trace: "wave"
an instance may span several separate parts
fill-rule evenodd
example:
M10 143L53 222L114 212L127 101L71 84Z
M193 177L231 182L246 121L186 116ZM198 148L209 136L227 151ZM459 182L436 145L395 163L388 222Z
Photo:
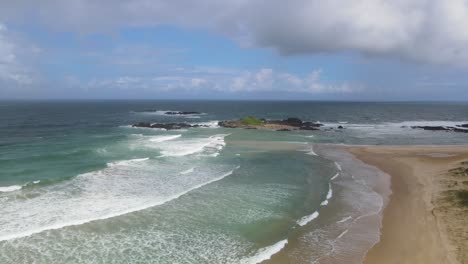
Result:
M314 156L318 156L314 151L312 145L309 150L308 148L308 152L306 154Z
M319 216L319 212L317 211L316 211L310 215L305 216L298 220L297 223L300 226L304 226L310 222L315 219Z
M181 183L181 178L161 176L161 180L153 183L147 181L154 177L153 170L135 186L128 186L127 177L115 177L116 171L114 167L91 173L82 174L72 180L59 186L50 186L41 196L24 201L5 204L2 209L12 213L0 218L0 224L4 227L0 232L0 241L13 239L32 235L45 231L80 225L94 221L106 219L142 210L167 203L204 186L223 179L232 174L239 166L216 177L209 177L209 171L203 171L199 176L205 178L199 179L197 184L192 176ZM131 182L139 181L138 177L142 173L130 168L132 173ZM78 196L73 197L73 193L78 190ZM25 219L19 223L13 219ZM136 186L144 189L135 190ZM167 188L173 188L176 192L169 190ZM125 167L121 163L118 167Z
M19 185L12 185L10 186L0 187L0 192L11 192L19 190L21 190L23 186Z
M338 171L342 171L342 167L341 166L338 162L334 162L335 165L338 170Z
M195 118L199 117L201 115L206 115L206 113L199 113L181 114L166 114L169 112L178 113L184 111L166 110L152 110L150 111L146 111L132 112L134 113L150 115L166 116L175 117Z
M217 156L216 152L217 154L223 149L226 144L224 139L228 134L219 134L221 135L216 135L205 138L196 138L184 140L177 141L173 141L169 144L159 144L154 147L161 149L162 157L177 157L190 155L198 153L202 153L206 155Z
M179 134L177 135L158 136L152 136L150 140L148 141L159 143L157 142L162 142L175 139L181 137L181 134Z
M338 239L342 238L346 233L348 233L349 230L347 229L341 233L337 238Z
M168 131L164 128L159 128L143 127L135 127L131 125L122 125L118 127L123 128L129 129L127 128L134 129L144 130L157 131L155 130L164 131ZM177 130L180 131L182 130Z
M333 194L332 187L330 183L329 184L329 190L327 194L326 199L320 204L323 206L328 204L330 199L332 198Z
M219 124L218 126L219 121L217 120L211 120L213 121L201 122L191 124L193 125L198 125L203 126L200 128L219 128Z
M347 221L353 218L350 216L348 216L336 222L338 223L342 223Z
M330 179L332 181L337 178L337 177L341 174L337 173Z
M342 206L340 211L344 214L343 218L333 223L328 224L322 228L315 230L308 234L307 244L313 247L318 240L325 246L315 254L310 256L310 263L328 262L331 261L339 263L362 263L367 251L379 241L382 216L382 211L385 205L388 200L388 196L391 192L390 187L390 177L374 167L367 165L356 159L352 155L335 146L330 146L320 145L316 147L318 154L327 159L338 162L344 166L352 162L355 165L345 169L348 173L344 174L338 172L341 177L354 180L343 182L341 186L346 189L336 198L336 202ZM377 188L380 192L375 192ZM329 182L333 185L333 181Z
M287 245L288 241L287 239L284 239L270 246L261 249L257 251L257 253L253 256L248 258L241 261L242 264L256 264L268 260L275 254L279 252Z
M336 122L324 123L324 128L334 128L339 126L343 126L347 129L354 130L367 133L378 134L399 134L407 132L411 127L416 126L433 126L452 127L456 127L457 125L466 124L468 123L468 121L452 121L430 120L416 120L414 121L391 122L369 123L346 123ZM464 128L458 127L462 129Z
M24 188L30 187L38 184L41 183L41 180L33 180L35 181L24 183L26 184L20 185L13 185L4 187L0 187L0 192L12 192L16 191L21 190Z
M188 174L194 172L195 168L196 167L192 167L192 168L186 170L179 173L180 174L185 175L183 174Z
M149 160L149 157L145 157L147 158L139 158L127 160L116 161L107 163L108 168L109 167L121 165L129 165L133 163L145 161Z

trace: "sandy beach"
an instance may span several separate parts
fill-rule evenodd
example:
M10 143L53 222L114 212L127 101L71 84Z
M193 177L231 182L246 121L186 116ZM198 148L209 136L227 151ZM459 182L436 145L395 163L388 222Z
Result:
M457 192L468 189L468 176L465 170L468 166L468 146L442 146L438 147L432 146L423 147L415 146L366 146L364 147L349 147L348 150L365 163L372 165L391 175L392 194L389 203L385 209L384 214L381 240L369 251L365 261L366 264L407 263L415 264L442 263L460 264L468 263L468 207L462 205Z

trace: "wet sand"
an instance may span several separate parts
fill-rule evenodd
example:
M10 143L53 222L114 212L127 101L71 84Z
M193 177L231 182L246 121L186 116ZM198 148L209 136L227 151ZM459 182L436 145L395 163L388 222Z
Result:
M468 175L454 176L449 170L460 167L461 162L468 161L468 146L442 146L438 147L402 146L363 146L346 148L359 159L368 164L376 167L390 175L392 192L389 203L384 211L383 225L381 230L382 234L380 240L368 253L364 263L369 264L403 263L420 264L440 263L461 264L468 263L467 253L468 249L468 212L466 208L458 204L452 198L454 190L468 189L467 181Z

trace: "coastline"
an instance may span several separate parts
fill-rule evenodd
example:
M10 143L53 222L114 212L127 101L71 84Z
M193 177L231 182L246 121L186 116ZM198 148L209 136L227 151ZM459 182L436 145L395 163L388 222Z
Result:
M407 263L443 263L458 264L468 260L463 254L466 249L466 242L456 236L466 235L466 220L463 220L463 214L457 215L457 208L444 200L447 189L447 183L450 179L449 170L457 167L462 162L468 160L468 146L349 146L344 148L351 153L358 159L390 175L392 193L388 204L384 210L380 241L370 249L365 259L364 264Z

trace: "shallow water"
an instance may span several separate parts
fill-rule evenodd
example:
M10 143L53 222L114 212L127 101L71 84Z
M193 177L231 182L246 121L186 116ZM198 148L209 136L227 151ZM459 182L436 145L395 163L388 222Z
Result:
M407 126L423 124L463 124L468 108L467 104L377 103L145 101L75 102L6 102L0 105L0 204L0 263L175 263L255 263L263 260L279 258L295 262L339 263L342 259L358 264L367 248L378 240L379 212L386 199L385 177L333 149L328 150L314 143L355 144L458 144L467 142L468 134L414 130ZM299 117L305 120L323 122L326 127L321 131L282 132L217 128L217 120L239 118L247 114L267 118ZM157 122L184 122L205 124L211 127L171 131L130 127L138 121ZM165 110L178 111L200 111L200 115L178 116L163 115ZM340 124L346 129L336 129Z

